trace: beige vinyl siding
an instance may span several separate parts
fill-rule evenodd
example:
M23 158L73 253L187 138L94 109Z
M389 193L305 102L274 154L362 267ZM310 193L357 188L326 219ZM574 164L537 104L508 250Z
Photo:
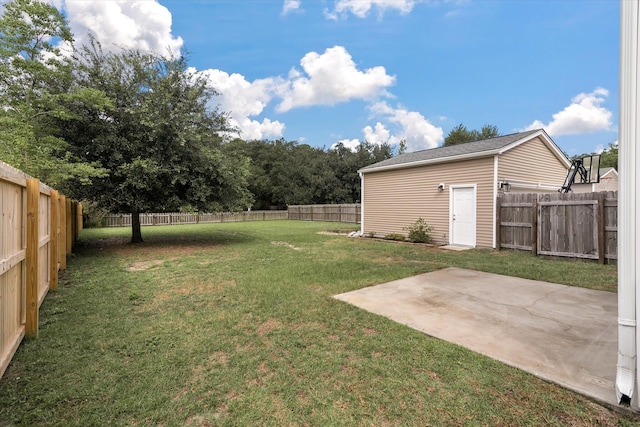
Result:
M537 184L550 185L561 189L567 174L568 168L545 144L539 136L500 155L498 161L498 181L523 182L531 184ZM519 188L515 185L511 191L520 192L538 192L533 188Z
M614 173L609 173L605 176L602 176L599 183L595 184L580 184L576 183L571 186L571 191L575 193L599 192L602 191L618 191L618 176Z
M436 243L444 244L449 243L449 221L450 185L477 184L476 201L476 246L491 247L493 244L493 179L494 157L429 165L410 168L364 173L363 230L365 234L373 233L381 237L390 233L407 234L403 229L421 217L430 225L435 227L432 235ZM445 190L441 192L436 191L439 183L445 183Z
M610 172L601 178L599 183L595 185L595 191L618 191L618 176L615 172Z

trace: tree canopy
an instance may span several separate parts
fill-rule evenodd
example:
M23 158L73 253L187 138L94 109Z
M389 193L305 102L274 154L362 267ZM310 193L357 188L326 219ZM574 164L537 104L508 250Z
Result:
M452 129L445 138L443 146L447 146L487 139L500 136L500 133L498 129L495 125L485 125L479 130L469 130L461 123Z
M273 141L263 140L244 141L240 139L235 139L222 147L229 155L250 157L249 190L254 198L253 209L286 208L287 205L336 203L354 203L360 201L360 181L358 169L393 156L393 148L387 144L378 145L362 142L353 151L342 144L328 150L281 139Z
M91 164L80 161L68 151L68 144L60 135L60 129L55 125L58 119L71 116L70 106L74 104L104 104L109 102L92 88L73 86L72 63L52 41L72 44L73 38L64 16L53 6L34 0L14 0L4 5L4 12L0 17L0 103L4 106L0 110L0 150L3 160L31 175L39 178L52 185L59 186L67 179L77 179L86 184L91 177L99 175L104 172Z
M202 210L236 210L251 206L251 196L247 190L248 160L243 157L226 156L221 147L220 132L226 129L226 116L210 106L215 93L201 76L188 69L186 56L165 58L156 54L127 50L116 53L105 53L96 42L80 50L76 61L78 85L99 89L112 101L110 108L89 108L81 105L75 112L76 117L65 122L65 137L73 146L74 154L96 164L108 171L106 176L94 179L91 188L75 187L74 193L93 200L103 207L113 212L130 212L134 216L132 242L141 241L138 213L153 211L175 211L186 206Z

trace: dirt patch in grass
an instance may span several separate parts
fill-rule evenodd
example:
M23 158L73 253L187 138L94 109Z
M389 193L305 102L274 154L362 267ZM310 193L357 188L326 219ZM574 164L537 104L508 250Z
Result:
M279 321L275 319L271 318L259 325L257 329L257 332L259 336L263 337L275 329L282 327L282 323Z
M212 365L218 365L227 366L228 362L228 358L226 353L223 351L218 351L213 353L212 353L209 358L209 364Z
M130 271L143 271L162 264L165 260L150 260L148 261L142 261L133 263L128 266L127 270Z
M277 241L272 241L270 242L272 245L279 246L287 247L289 248L298 251L302 249L287 242Z

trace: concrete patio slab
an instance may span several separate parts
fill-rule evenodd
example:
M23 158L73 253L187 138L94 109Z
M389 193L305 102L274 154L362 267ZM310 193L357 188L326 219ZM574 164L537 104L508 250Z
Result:
M616 405L614 386L617 358L617 294L456 268L448 268L437 271L366 288L334 296L338 299L406 325L430 335L465 347L607 404Z

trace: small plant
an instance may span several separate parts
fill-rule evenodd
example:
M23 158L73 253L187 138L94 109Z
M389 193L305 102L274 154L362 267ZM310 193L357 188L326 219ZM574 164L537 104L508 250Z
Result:
M408 238L410 242L417 243L428 243L432 241L431 234L432 230L433 232L434 227L427 224L425 220L420 217L419 219L407 227L403 227L403 231L404 230L408 232Z
M371 231L367 233L369 238L374 238L376 236L376 232L375 231Z
M401 234L397 233L389 233L384 236L384 239L389 240L399 241L403 241L405 240L405 236Z

